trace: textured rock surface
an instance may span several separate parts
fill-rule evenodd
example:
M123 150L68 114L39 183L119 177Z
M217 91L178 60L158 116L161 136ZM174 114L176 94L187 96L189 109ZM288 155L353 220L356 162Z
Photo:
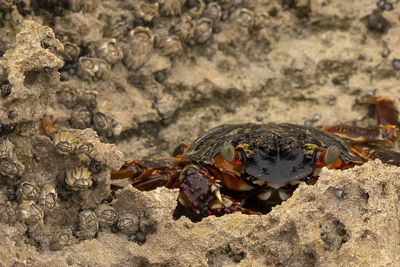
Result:
M43 116L47 107L50 94L54 93L59 83L59 76L58 69L63 65L63 61L54 52L62 51L63 47L61 43L55 38L52 30L48 27L42 26L33 21L24 21L20 31L16 38L15 48L8 50L4 55L4 59L0 63L3 70L2 75L7 83L12 86L11 93L5 98L1 99L1 124L22 123L35 121L39 121ZM10 112L15 112L15 115L10 115Z
M222 123L271 122L310 123L315 126L343 123L354 125L374 125L374 118L366 107L351 108L355 97L377 88L377 95L388 95L399 102L399 35L398 5L379 8L375 1L217 1L222 14L211 13L212 1L205 1L205 10L196 5L203 1L118 1L112 0L70 1L0 0L0 149L10 155L0 159L0 265L65 266L233 266L292 266L395 266L400 260L399 198L400 190L399 169L374 162L346 171L323 171L315 186L300 186L289 200L264 216L227 215L219 218L209 217L196 224L184 217L174 221L172 214L176 205L177 192L161 188L144 194L128 186L111 196L109 170L118 168L125 159L151 158L168 155L182 141L192 141L201 133ZM44 114L53 114L57 127L66 132L74 150L66 153L40 131L40 123ZM91 151L78 149L87 144L92 147ZM74 185L79 176L85 178Z
M55 264L59 266L76 265L95 265L106 266L115 265L130 266L146 265L203 266L262 265L319 266L380 265L395 266L399 259L399 248L400 231L398 222L399 214L398 204L400 191L399 168L383 166L380 162L371 162L359 167L344 171L323 171L317 184L313 186L301 186L287 202L274 208L270 214L259 216L244 216L240 214L227 215L218 218L209 217L198 223L193 223L185 218L175 221L171 218L176 202L177 191L160 189L142 194L134 189L126 189L119 193L116 209L128 211L142 215L146 213L147 221L140 219L143 227L154 228L155 231L147 235L146 242L142 245L126 240L126 235L107 232L100 233L97 239L89 240L57 252L37 252L24 244L13 246L4 246L0 251L4 265L10 265L14 262L28 259L28 263L48 266ZM12 245L15 241L15 237L22 234L18 229L2 224L3 229L1 238Z

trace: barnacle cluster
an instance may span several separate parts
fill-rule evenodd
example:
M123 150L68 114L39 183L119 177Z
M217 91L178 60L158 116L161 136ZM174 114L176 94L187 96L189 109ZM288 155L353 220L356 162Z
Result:
M57 120L65 126L78 129L91 128L97 131L104 141L111 142L121 134L132 131L132 127L148 121L159 121L167 125L170 120L164 118L163 110L158 109L158 103L163 102L163 93L170 86L165 82L173 64L185 55L214 55L218 50L232 52L229 46L242 46L256 57L257 52L263 49L268 50L270 34L265 28L270 18L266 11L256 11L257 4L242 0L228 1L181 0L133 1L119 1L109 9L109 3L98 1L87 1L75 0L67 5L54 5L54 14L59 14L51 18L52 26L56 36L63 43L64 49L60 54L66 64L60 69L61 81L57 93L58 104L53 107L64 115ZM130 105L140 105L146 108L145 116L141 116L142 112L129 110ZM159 79L162 72L164 78Z
M146 239L146 235L155 232L155 223L150 215L141 210L128 210L115 200L110 189L109 170L121 167L121 155L114 146L100 142L114 142L120 134L134 132L136 127L151 122L169 124L180 105L169 105L175 96L161 93L165 91L173 91L167 81L173 64L188 55L188 59L199 55L212 56L219 50L227 54L235 53L228 46L242 46L256 55L259 49L268 49L269 32L264 29L270 17L264 12L256 12L254 3L242 0L224 1L197 0L115 1L110 9L110 1L85 0L54 1L0 0L0 25L6 34L0 34L0 222L10 224L19 223L26 228L28 238L41 249L58 250L81 240L95 238L99 231L119 231L129 236L130 240L142 244ZM44 26L27 18L39 20Z
M3 138L1 139L0 140L0 174L11 178L12 178L23 172L24 167L19 161L14 152L14 146L8 138Z
M63 85L60 91L60 76L58 71L62 64L62 57L77 61L81 49L74 43L69 43L64 51L60 42L56 40L52 30L33 21L25 21L16 37L15 47L6 51L0 62L1 95L0 102L0 223L15 225L26 230L27 243L32 244L43 250L57 250L83 239L94 238L100 227L106 228L116 223L118 215L113 209L111 202L106 208L103 203L111 196L109 174L110 169L118 168L122 161L122 156L113 145L102 143L94 130L84 128L93 127L100 135L106 136L111 129L111 119L97 109L96 94L91 90L80 91L73 86ZM55 101L62 101L65 114L70 114L67 125L61 120L54 125L54 116L45 115L49 101L53 96ZM78 4L79 0L72 6L84 12L94 11L93 1ZM104 46L115 43L106 41L98 43L93 49L97 51L113 50ZM71 124L81 129L71 129ZM108 67L109 63L101 59Z

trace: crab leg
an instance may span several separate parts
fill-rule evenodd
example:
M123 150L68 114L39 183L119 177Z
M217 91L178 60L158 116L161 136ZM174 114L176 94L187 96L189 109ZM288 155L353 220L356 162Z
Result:
M329 132L341 138L360 143L376 142L380 142L391 145L395 145L397 140L399 139L399 128L397 127L398 121L397 121L399 113L390 97L381 96L365 95L357 98L354 105L370 104L375 106L375 114L378 126L366 127L359 127L342 125L338 125L322 127L322 130Z
M141 160L143 161L136 160L128 161L122 166L120 170L111 170L111 179L114 180L120 179L124 179L128 178L131 182L133 186L140 190L145 191L152 190L158 187L163 186L169 187L173 183L177 176L181 159L177 157L167 158L152 161L148 160Z
M354 144L351 146L351 150L357 155L365 160L369 160L380 159L383 163L392 164L390 165L400 166L400 153L382 148L368 146L358 143L359 144Z
M384 96L365 95L356 99L355 105L370 104L375 105L375 114L377 121L378 125L398 125L398 117L399 113L394 104L392 99L388 97Z
M386 125L366 127L361 127L342 125L334 125L332 126L326 126L321 128L322 130L333 134L343 139L349 140L355 142L381 142L389 144L393 146L399 137L399 130L396 126L392 125Z

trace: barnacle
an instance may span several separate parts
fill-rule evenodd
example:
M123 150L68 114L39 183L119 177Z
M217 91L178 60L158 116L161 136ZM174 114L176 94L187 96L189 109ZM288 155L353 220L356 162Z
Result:
M3 138L0 142L0 160L3 159L8 159L13 157L13 144L7 139L9 138Z
M79 106L75 106L71 115L71 117L70 121L71 127L78 129L83 129L88 128L90 127L91 115L91 114L87 107L82 105L77 105Z
M59 152L64 153L70 153L76 150L77 147L79 143L79 140L66 130L60 130L59 132L54 135L54 143Z
M59 250L67 246L70 246L72 243L72 232L70 229L66 228L67 229L62 229L55 232L50 243L50 249L53 250Z
M211 38L212 34L212 24L213 26L212 20L211 20L207 18L200 18L196 23L196 25L194 33L194 38L197 43L204 43Z
M114 64L118 62L123 58L123 54L121 48L118 46L117 41L115 38L103 38L96 44L94 49L97 56L101 57L105 60L110 64Z
M90 155L91 151L92 153L93 148L93 144L89 143L84 143L79 145L75 152L79 154L83 154Z
M62 104L66 107L68 108L72 108L76 103L77 95L77 93L75 89L68 86L65 86L60 90L56 92L57 101Z
M154 39L154 43L155 47L161 47L161 44L168 38L169 34L169 29L166 25L162 24L159 24L152 28Z
M267 25L268 15L266 13L262 12L257 12L254 19L254 28L260 29L266 27Z
M69 42L65 42L64 44L63 42L64 48L62 55L65 61L71 61L75 59L79 56L80 52L80 47L74 43Z
M44 215L43 212L40 207L37 206L34 201L30 200L23 200L17 209L17 216L18 220L25 223L29 226L42 225L43 223L43 219Z
M13 150L14 146L8 138L4 138L0 140L0 174L4 175L5 176L14 177L19 174L23 171L24 167L18 160L15 155Z
M5 222L11 224L15 222L17 218L16 210L15 205L14 205L9 201L5 202L7 203L0 204L0 220L1 222Z
M99 133L100 134L105 134L110 128L110 123L106 115L100 112L96 112L93 116L93 121L94 127Z
M177 35L172 35L167 38L161 43L160 48L163 54L167 56L170 56L179 54L183 49L180 39Z
M54 187L52 185L48 184L47 184L45 185L44 185L38 201L39 205L46 208L46 209L51 210L56 206L57 202L57 194Z
M154 39L153 33L149 28L141 27L137 27L131 31L130 30L129 37L129 46L127 50L126 49L126 54L124 60L125 65L129 68L136 70L140 68L147 60L153 49Z
M249 28L253 26L254 22L254 13L248 9L246 8L241 8L237 10L236 10L232 16L232 20L237 24L245 28Z
M39 194L39 189L35 183L34 182L30 182L26 181L20 184L16 193L18 197L19 201L26 200L35 200L38 198Z
M140 2L139 4L135 6L135 13L136 17L148 22L152 21L153 19L154 18L159 16L159 4L157 3Z
M102 204L98 206L96 210L96 214L98 218L100 225L105 226L109 226L113 224L117 221L118 217L117 213L115 212L114 208L107 204Z
M0 0L0 9L5 9L11 7L13 3L13 0Z
M79 59L78 70L78 74L82 78L90 81L94 78L100 79L103 80L107 80L109 77L111 73L111 68L109 64L104 60L100 58L80 57Z
M136 233L139 229L139 221L138 217L132 214L123 214L125 215L120 215L120 217L118 219L117 225L121 232L125 233L126 234L132 234Z
M189 3L193 3L192 4L189 10L189 13L192 18L196 18L201 16L203 13L205 8L205 4L203 0L198 0L194 1L190 1Z
M193 39L195 28L195 23L190 16L182 16L179 22L175 27L175 30L180 37L183 41L188 42L192 37Z
M80 12L89 13L94 11L98 6L98 0L70 0L69 3L70 7L73 12Z
M4 159L0 160L0 174L7 176L12 177L16 176L19 172L20 171L18 167L18 165L13 159L9 158L10 159Z
M65 183L73 190L82 190L87 188L91 186L93 182L91 178L91 172L86 167L82 166L79 166L73 169L67 170L66 175Z
M97 105L97 98L98 92L94 90L87 90L89 91L85 91L82 95L79 96L79 103L84 105L88 108L86 109L90 110L90 111L95 109Z
M93 238L98 231L99 229L98 219L94 211L88 210L83 210L83 211L79 213L79 231L76 233L78 238L83 239L88 239Z
M213 2L208 4L204 12L204 16L212 20L214 25L220 21L222 13L221 8L219 4L215 2Z
M116 22L111 22L110 25L106 25L104 36L115 38L118 40L119 40L127 34L129 30L129 24L125 21L114 21Z
M161 13L162 13L168 16L173 16L180 15L182 11L183 6L186 2L186 0L163 0L161 1L160 2L161 6L160 9Z

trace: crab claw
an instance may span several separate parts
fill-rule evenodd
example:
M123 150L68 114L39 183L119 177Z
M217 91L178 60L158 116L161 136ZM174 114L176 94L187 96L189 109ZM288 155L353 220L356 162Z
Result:
M205 216L206 216L209 208L209 204L216 199L218 199L219 192L219 188L214 190L215 194L213 192L212 187L218 187L214 184L210 183L210 178L205 175L205 172L200 169L196 166L190 165L183 170L177 182L172 186L180 189L180 193L179 200L183 206L189 206L199 214Z

